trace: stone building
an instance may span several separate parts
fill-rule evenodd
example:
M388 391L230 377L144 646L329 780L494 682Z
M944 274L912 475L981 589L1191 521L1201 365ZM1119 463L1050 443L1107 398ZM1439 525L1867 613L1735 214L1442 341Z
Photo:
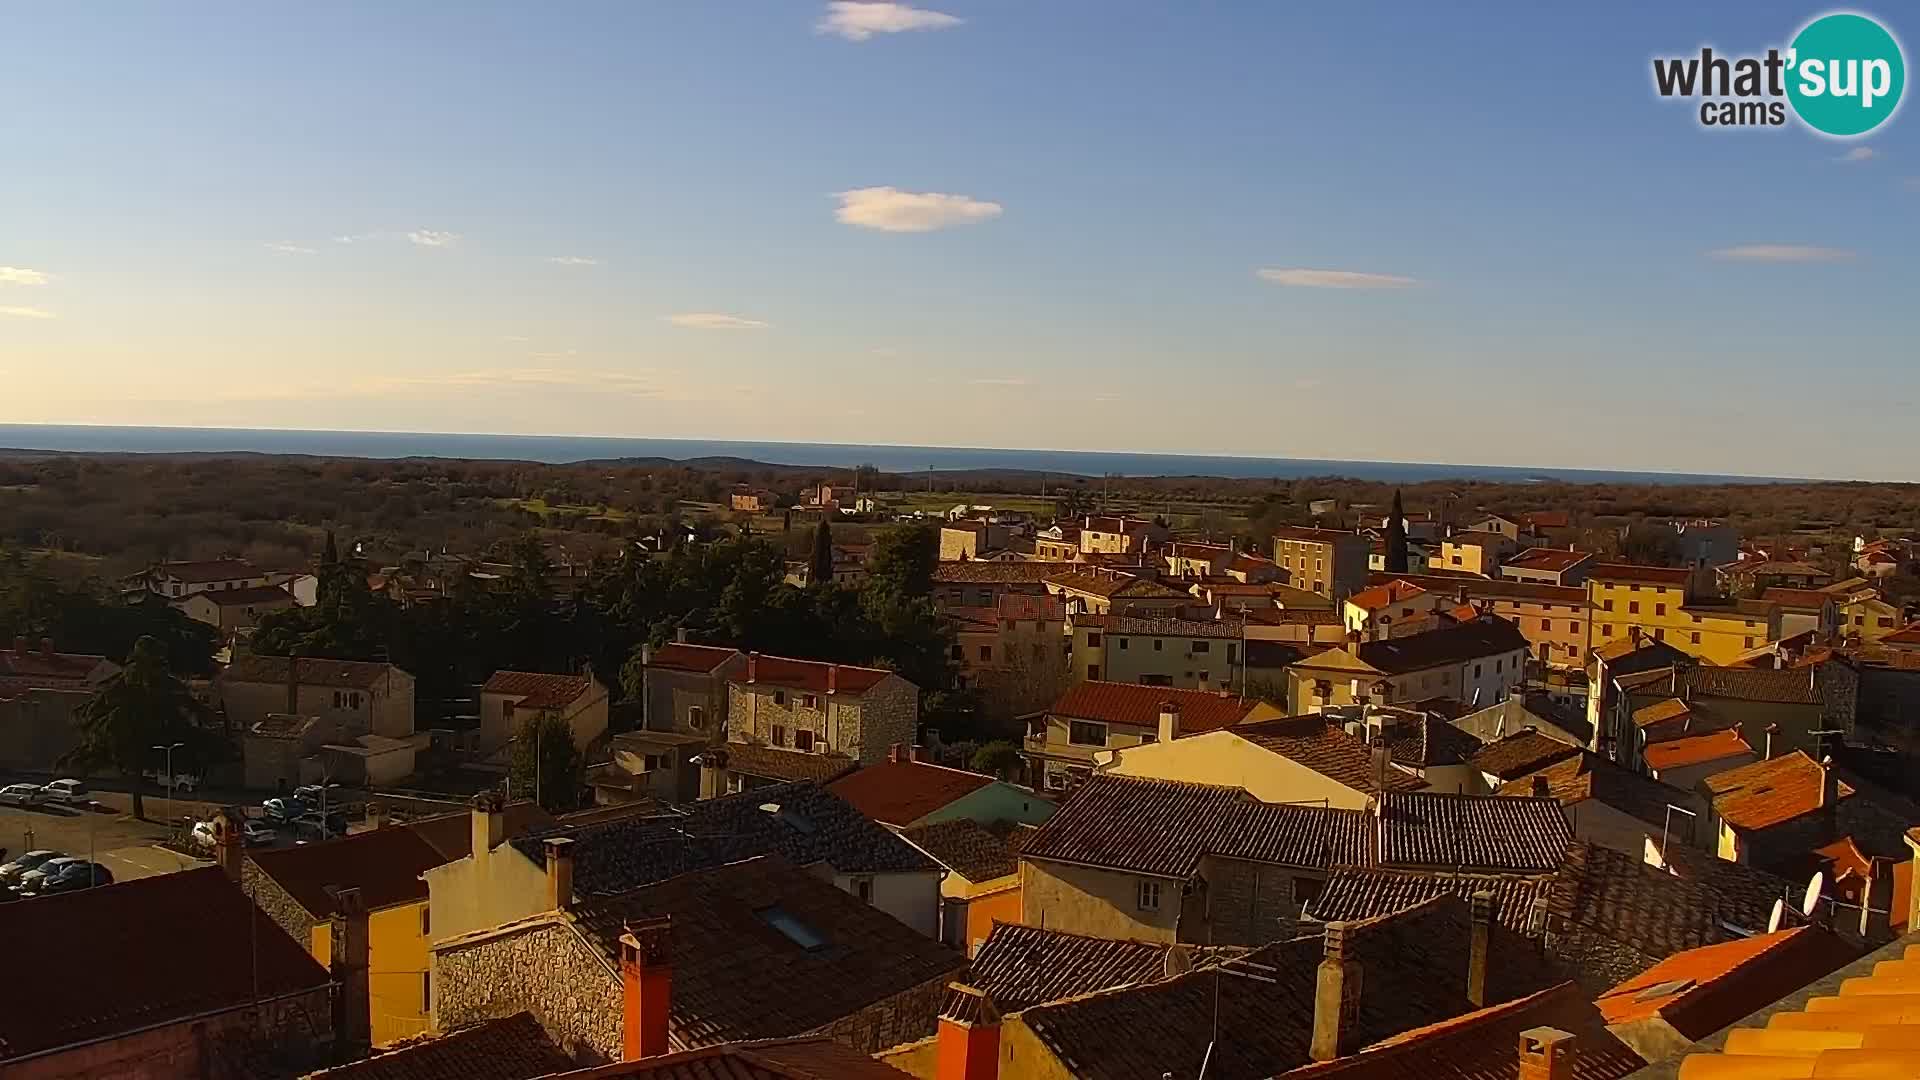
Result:
M727 740L818 754L842 754L864 765L884 761L891 745L915 743L918 729L918 687L899 676L882 669L799 660L748 653L743 664L728 673Z
M617 895L573 900L568 855L552 859L554 907L523 919L433 943L436 1021L444 1029L530 1010L563 1049L578 1060L618 1061L740 1040L824 1034L868 1053L931 1034L947 984L966 964L960 953L897 922L774 854L691 872Z
M234 729L246 730L271 715L293 715L319 718L338 724L341 736L349 739L368 734L403 740L415 732L415 677L390 664L341 660L250 655L237 658L215 681L217 697Z

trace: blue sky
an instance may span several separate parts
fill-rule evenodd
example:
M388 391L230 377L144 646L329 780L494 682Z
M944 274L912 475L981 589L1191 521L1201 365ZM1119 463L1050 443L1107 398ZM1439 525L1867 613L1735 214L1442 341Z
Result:
M747 3L41 5L0 35L0 292L0 421L631 435L1186 452L1915 479L1906 428L1916 409L1920 130L1911 106L1868 138L1843 145L1797 128L1710 133L1687 104L1654 98L1650 57L1779 45L1821 8L1785 5L1453 5L917 1L911 6ZM1877 12L1913 52L1914 19L1898 8Z

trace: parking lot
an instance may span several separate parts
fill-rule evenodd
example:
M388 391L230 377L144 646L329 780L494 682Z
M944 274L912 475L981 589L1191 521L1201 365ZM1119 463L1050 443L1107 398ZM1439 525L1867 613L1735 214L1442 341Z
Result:
M163 824L138 820L107 803L86 808L44 804L31 807L0 806L0 844L13 856L31 849L55 849L83 859L92 853L93 860L105 866L117 880L129 880L209 864L157 846L169 831ZM158 816L165 806L149 802L149 813ZM114 793L104 793L109 800Z

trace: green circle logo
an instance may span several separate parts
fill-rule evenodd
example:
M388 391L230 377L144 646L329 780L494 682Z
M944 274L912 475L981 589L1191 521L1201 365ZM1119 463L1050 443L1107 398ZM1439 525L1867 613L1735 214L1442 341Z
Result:
M1812 128L1829 136L1850 137L1864 134L1880 126L1896 112L1904 87L1904 59L1899 45L1891 33L1871 18L1851 13L1835 13L1817 18L1799 32L1790 45L1788 96L1795 113Z

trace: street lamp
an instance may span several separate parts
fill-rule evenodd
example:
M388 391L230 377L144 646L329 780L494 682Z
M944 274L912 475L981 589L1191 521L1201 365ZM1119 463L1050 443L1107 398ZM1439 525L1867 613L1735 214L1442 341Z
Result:
M183 747L185 743L175 742L167 745L153 745L151 749L163 752L166 756L167 788L167 817L170 828L174 826L173 815L173 805L174 773L171 764L171 755L173 750Z

